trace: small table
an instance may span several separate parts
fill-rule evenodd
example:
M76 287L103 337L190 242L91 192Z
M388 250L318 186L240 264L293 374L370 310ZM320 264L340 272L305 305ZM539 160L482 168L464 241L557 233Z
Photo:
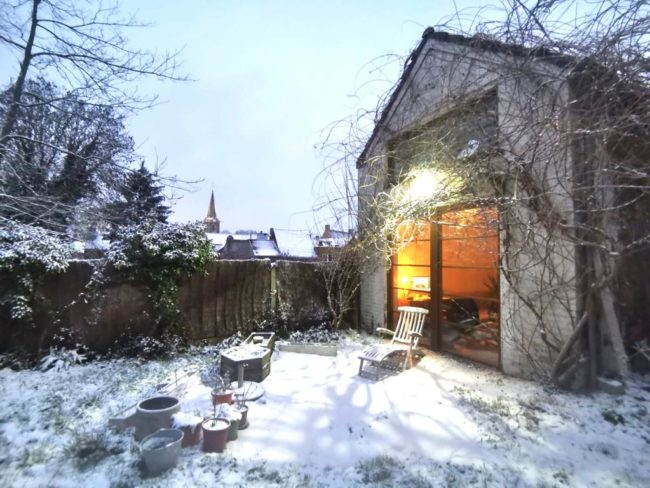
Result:
M243 380L259 382L263 381L270 373L270 359L272 350L262 346L250 344L243 344L241 345L232 347L221 353L221 369L222 373L228 373L232 379L239 376L239 364L244 364L245 368Z

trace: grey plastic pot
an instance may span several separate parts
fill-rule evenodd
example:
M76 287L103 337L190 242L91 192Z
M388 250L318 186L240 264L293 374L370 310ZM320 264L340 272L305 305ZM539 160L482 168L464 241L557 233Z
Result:
M180 411L180 402L178 398L167 396L160 396L146 399L138 403L135 413L125 418L111 418L108 424L118 429L122 429L130 427L135 427L135 437L136 441L140 441L150 434L162 429L171 427L171 416Z
M149 435L142 440L140 444L141 454L149 474L155 475L175 466L177 464L184 435L182 431L178 429L162 429Z

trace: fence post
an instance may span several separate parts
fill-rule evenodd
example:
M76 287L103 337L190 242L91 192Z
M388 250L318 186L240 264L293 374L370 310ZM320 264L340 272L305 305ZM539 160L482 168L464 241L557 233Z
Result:
M272 262L270 264L270 299L271 309L274 313L277 309L277 267L276 263Z

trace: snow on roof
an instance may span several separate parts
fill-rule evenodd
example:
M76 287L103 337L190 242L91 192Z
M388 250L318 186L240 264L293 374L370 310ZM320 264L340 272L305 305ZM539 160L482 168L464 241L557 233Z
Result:
M256 240L260 238L263 238L263 234L261 237L256 233L249 234L249 233L244 234L240 234L234 233L236 234L231 234L234 240Z
M350 234L346 232L340 231L331 231L331 238L316 237L315 240L318 246L329 247L344 247L350 240Z
M252 240L251 243L253 250L254 255L257 257L276 257L280 256L280 253L274 242L269 240Z
M110 240L103 238L100 234L91 240L87 240L84 244L85 249L95 249L105 251L109 249L110 245Z
M81 241L76 240L70 243L71 252L75 253L83 253L83 252L85 248L85 243Z
M279 252L283 256L301 258L316 258L316 255L312 238L307 231L297 230L272 229Z
M320 236L314 236L314 245L317 247L343 247L351 240L351 232L348 232L340 230L332 229L329 224L325 226L324 233Z
M207 237L211 242L215 250L219 251L225 246L227 238L231 234L223 233L206 233Z

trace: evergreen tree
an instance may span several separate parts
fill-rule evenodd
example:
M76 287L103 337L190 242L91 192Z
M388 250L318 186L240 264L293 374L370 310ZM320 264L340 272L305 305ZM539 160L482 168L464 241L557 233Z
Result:
M149 171L142 162L140 168L129 173L126 177L121 193L121 198L108 206L108 216L114 229L120 226L133 225L148 221L166 223L170 212L170 207L164 204L166 199L163 193L164 187L160 182L158 175ZM113 230L111 237L115 234Z

